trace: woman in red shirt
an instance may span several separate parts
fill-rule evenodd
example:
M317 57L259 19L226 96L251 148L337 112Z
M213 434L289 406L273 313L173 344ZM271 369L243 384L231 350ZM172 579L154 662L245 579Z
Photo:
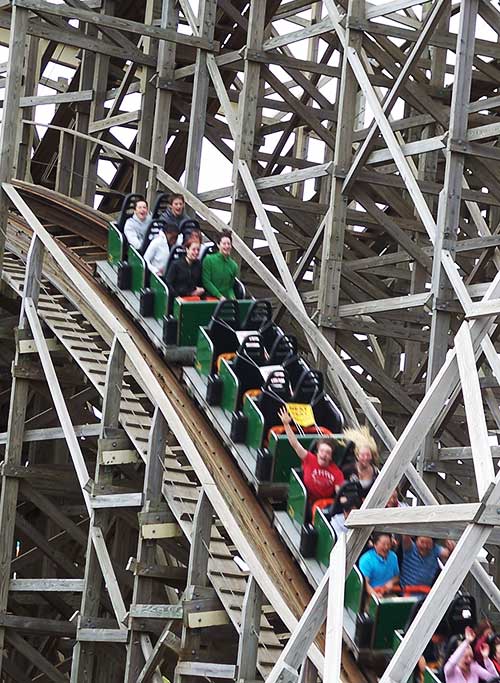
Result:
M314 508L314 503L326 498L325 505L330 504L344 481L344 477L342 472L333 461L334 444L330 441L322 439L317 442L317 455L308 450L301 445L291 427L292 418L284 406L279 412L279 416L284 426L289 443L302 462L303 482L308 494L308 501Z

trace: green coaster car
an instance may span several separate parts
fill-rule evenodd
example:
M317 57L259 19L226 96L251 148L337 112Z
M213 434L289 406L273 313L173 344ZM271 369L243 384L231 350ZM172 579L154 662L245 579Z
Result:
M250 334L255 334L264 322L270 319L272 310L270 302L262 300L246 300L242 301L230 300L225 300L218 303L207 326L199 328L195 361L195 367L200 375L207 378L217 376L222 358L233 358L245 338ZM218 385L216 401L210 405L219 405L222 387Z

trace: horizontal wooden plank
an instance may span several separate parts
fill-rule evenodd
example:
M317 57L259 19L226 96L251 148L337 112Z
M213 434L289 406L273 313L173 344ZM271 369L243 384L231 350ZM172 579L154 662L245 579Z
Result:
M78 629L76 636L78 641L87 642L106 642L127 643L128 637L128 631L121 629L99 628L92 629L88 628L84 628L82 629Z
M182 604L173 605L169 604L136 604L130 606L129 616L133 618L144 618L167 619L182 619L184 610Z
M125 493L123 494L108 494L92 496L90 502L93 509L117 508L120 507L141 507L143 500L143 493Z
M207 663L209 662L196 662L180 661L176 667L176 673L186 676L202 677L206 678L214 677L212 678L234 679L236 674L236 668L234 665Z
M84 587L84 580L76 579L11 579L9 583L9 591L22 592L82 592Z
M62 620L20 616L9 614L0 614L0 627L4 627L14 629L19 632L45 636L50 635L55 635L65 637L74 637L76 633L76 624Z

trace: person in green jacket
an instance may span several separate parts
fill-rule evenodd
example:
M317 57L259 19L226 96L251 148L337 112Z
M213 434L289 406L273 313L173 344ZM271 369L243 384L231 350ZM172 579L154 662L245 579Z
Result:
M218 252L213 254L209 254L202 260L202 284L207 295L223 299L235 299L234 285L238 272L238 266L235 260L231 258L232 242L231 231L224 231L219 235Z

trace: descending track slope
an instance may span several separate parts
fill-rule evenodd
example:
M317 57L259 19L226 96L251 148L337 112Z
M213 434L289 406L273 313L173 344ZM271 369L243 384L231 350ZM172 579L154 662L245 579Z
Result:
M209 570L210 580L236 629L240 628L242 602L248 575L239 569L233 558L237 554L243 557L281 620L291 631L310 599L311 589L271 525L269 518L244 481L236 466L203 416L199 413L174 374L158 356L112 298L81 268L79 273L72 263L76 257L68 252L64 253L56 242L31 215L29 221L48 252L44 266L44 281L38 308L39 315L97 390L102 395L109 346L116 335L125 335L134 357L129 367L134 380L140 385L143 393L136 397L125 381L120 410L121 424L140 455L145 460L153 406L157 400L159 408L168 407L169 425L177 439L178 447L168 448L165 456L163 493L182 530L189 540L195 507L200 491L200 481L225 529L223 534L214 523L211 536ZM8 285L18 293L22 291L25 259L29 245L29 230L20 230L17 218L9 232L10 255L6 260L3 276ZM283 647L268 618L263 617L260 637L259 670L264 679ZM56 197L44 194L43 202L54 203L54 216L61 215ZM317 666L321 665L320 649L316 646L309 652ZM91 242L93 230L102 230L100 214L88 234ZM152 375L139 371L142 362ZM151 385L150 377L154 377L156 388ZM62 214L70 210L66 204Z

